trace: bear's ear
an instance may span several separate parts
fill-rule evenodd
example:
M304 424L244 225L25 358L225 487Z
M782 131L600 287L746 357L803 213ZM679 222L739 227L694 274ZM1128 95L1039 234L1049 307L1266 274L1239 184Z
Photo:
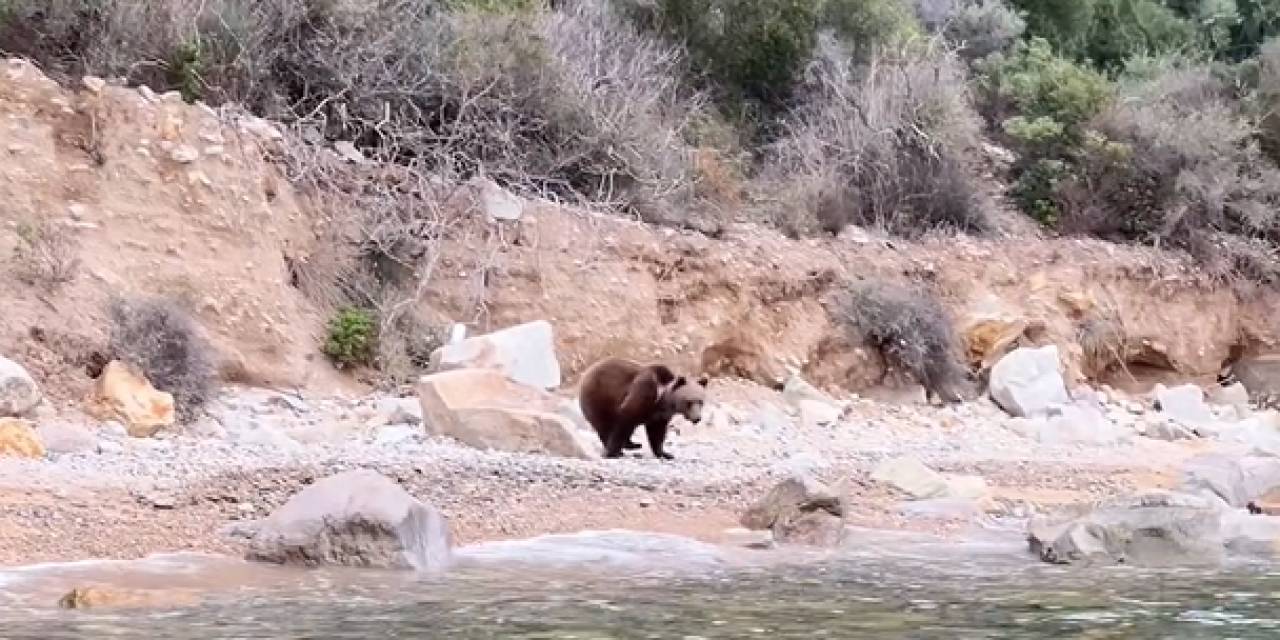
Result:
M683 376L678 376L675 380L671 387L671 391L678 389L687 383L687 379Z
M704 374L700 376L697 380L697 382L700 386L705 387L709 384L709 380L708 376Z

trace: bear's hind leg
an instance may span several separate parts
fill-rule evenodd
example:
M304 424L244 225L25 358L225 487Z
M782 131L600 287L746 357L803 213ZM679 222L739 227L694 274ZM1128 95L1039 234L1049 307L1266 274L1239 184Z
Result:
M606 446L604 457L609 458L616 458L621 457L623 451L631 441L636 425L632 424L616 425L612 431L611 430L609 441Z
M675 457L664 450L664 443L668 428L667 420L651 421L645 425L651 451L658 459L671 460Z

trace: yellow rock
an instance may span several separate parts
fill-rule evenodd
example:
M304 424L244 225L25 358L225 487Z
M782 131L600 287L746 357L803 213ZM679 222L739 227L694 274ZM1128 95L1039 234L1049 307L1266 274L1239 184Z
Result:
M1007 353L1022 336L1029 325L1023 320L993 319L980 320L968 326L963 333L968 359L971 364L984 368L992 366L994 362Z
M169 393L156 390L146 378L119 361L111 361L98 379L87 403L88 412L100 420L117 420L124 424L129 434L134 437L150 437L162 428L174 424L175 418L173 397Z
M67 609L83 609L107 607L129 608L146 607L144 608L183 606L194 604L198 600L190 594L171 590L162 591L140 590L123 590L91 586L74 588L59 599L58 606Z
M0 456L13 456L31 458L42 458L45 454L45 449L38 437L30 421L13 418L0 418Z

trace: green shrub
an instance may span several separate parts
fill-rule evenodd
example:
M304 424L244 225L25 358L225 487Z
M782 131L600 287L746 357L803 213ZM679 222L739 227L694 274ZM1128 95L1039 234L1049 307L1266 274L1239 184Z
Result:
M824 0L821 4L820 22L823 27L830 28L849 48L855 59L860 62L869 61L884 49L896 47L921 33L921 27L910 6L905 0Z
M372 364L377 347L377 324L373 311L361 308L347 307L338 311L329 323L327 337L322 351L340 367Z
M1113 87L1099 73L1054 54L1045 39L1035 38L1017 45L1007 54L997 54L982 63L980 82L989 115L1019 154L1012 193L1019 205L1026 213L1047 224L1057 223L1059 216L1054 195L1058 181L1071 172L1076 154L1084 140L1083 125L1108 103Z
M1221 276L1241 276L1265 282L1280 282L1280 270L1273 258L1280 235L1280 219L1275 212L1280 200L1280 171L1265 159L1257 143L1255 125L1240 115L1231 89L1206 65L1169 59L1157 77L1126 80L1120 85L1119 98L1092 120L1089 127L1097 132L1083 145L1075 174L1059 184L1057 198L1063 230L1188 249L1212 273Z
M820 8L816 0L656 0L652 2L626 2L623 7L632 20L644 27L653 29L686 47L696 71L704 75L730 99L757 103L767 109L779 108L789 96L796 77L814 47Z

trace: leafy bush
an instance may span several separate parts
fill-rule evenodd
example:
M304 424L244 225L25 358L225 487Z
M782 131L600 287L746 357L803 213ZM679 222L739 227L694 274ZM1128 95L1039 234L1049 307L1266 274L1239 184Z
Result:
M837 42L824 38L821 57L810 67L798 107L788 119L781 139L771 146L763 180L774 187L783 208L774 219L796 235L818 229L836 233L849 224L880 227L894 234L913 236L938 228L981 230L987 226L975 175L964 159L978 144L980 121L971 105L964 68L951 51L938 48L910 52L898 59L880 58L864 70L857 69Z
M1128 58L1141 54L1154 55L1182 51L1197 45L1198 36L1197 25L1207 28L1214 26L1213 16L1200 16L1196 6L1196 22L1176 11L1160 0L1074 0L1068 3L1057 0L1014 0L1015 5L1026 13L1029 34L1047 39L1065 57L1079 61L1090 61L1101 69L1120 69Z
M686 47L694 67L732 100L745 100L772 110L781 107L789 96L796 77L811 53L815 40L820 8L816 0L652 0L623 0L622 5L629 18L643 28L651 29Z
M326 340L322 351L340 367L364 365L372 364L377 347L378 337L376 320L373 313L368 309L349 307L340 310L330 321Z
M1111 94L1111 84L1098 73L1054 54L1046 40L1035 38L1016 46L1007 54L997 54L979 64L981 72L980 82L988 117L996 123L1010 144L1021 153L1019 162L1014 168L1016 178L1012 193L1024 211L1045 223L1054 224L1059 216L1054 196L1057 182L1069 171L1077 151L1084 141L1083 125L1106 104Z
M896 48L921 33L921 26L906 0L826 0L821 5L820 21L823 27L831 29L850 49L857 62L868 62L886 49Z
M950 41L960 46L959 54L969 60L982 58L996 52L1005 50L1021 37L1026 28L1026 23L1022 16L1002 0L917 0L916 10L920 20L929 32L941 34Z
M957 387L966 375L959 356L959 344L950 316L934 296L925 290L879 282L855 284L836 304L836 316L854 342L862 342L875 349L883 356L888 366L906 372L929 392L949 401L960 401Z
M177 417L181 422L190 422L198 417L201 409L214 394L217 386L215 354L213 348L204 337L193 320L172 301L158 298L126 299L120 298L112 301L109 308L109 358L122 361L140 370L156 388L173 395Z
M1280 240L1280 224L1274 211L1280 202L1280 170L1265 160L1255 140L1256 128L1238 113L1230 89L1204 65L1168 61L1157 78L1121 83L1120 97L1090 123L1098 133L1084 148L1077 173L1060 185L1058 198L1064 230L1188 249L1218 276L1242 276L1266 282L1277 281L1280 271L1274 260L1275 241Z

